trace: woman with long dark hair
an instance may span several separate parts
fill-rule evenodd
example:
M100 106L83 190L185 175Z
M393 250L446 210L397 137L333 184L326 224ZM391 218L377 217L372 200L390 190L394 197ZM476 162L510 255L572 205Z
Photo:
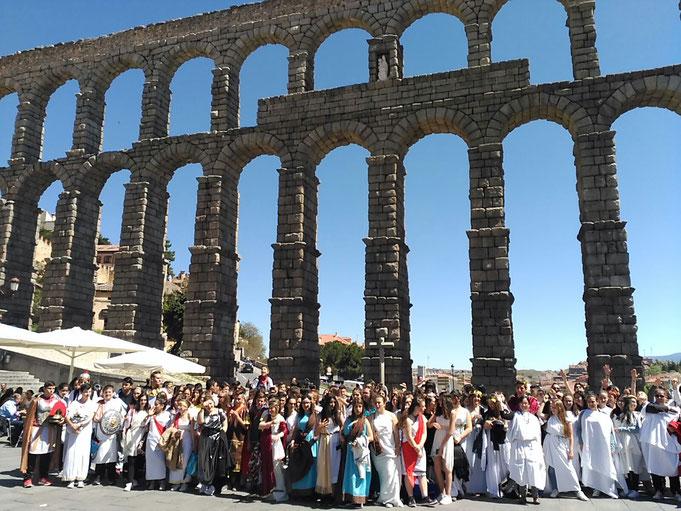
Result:
M426 470L426 460L427 456L424 448L427 436L426 432L427 422L424 415L425 407L425 401L421 396L414 397L409 395L410 403L408 408L404 409L398 423L402 435L401 444L402 461L405 480L405 489L407 493L409 507L416 507L416 502L414 496L414 489L416 481L418 481L423 503L432 503L428 497ZM407 399L405 395L405 405Z
M67 488L83 488L89 471L91 442L93 427L92 423L96 409L96 407L90 399L90 393L91 389L89 384L83 384L80 389L80 399L69 403L65 417L66 429L66 435L64 447L64 463L62 480L68 483Z
M291 487L293 496L301 497L312 496L316 487L317 475L317 460L318 448L315 436L315 429L318 418L312 401L309 396L304 396L301 401L301 405L298 412L297 423L294 429L290 448L289 475L293 481Z
M337 398L331 394L327 394L321 401L322 410L317 423L315 435L318 441L316 493L323 497L334 496L334 489L338 481L341 456L339 448L341 428L343 425L339 403Z
M127 462L128 479L124 488L125 491L131 491L133 487L137 486L136 473L142 467L144 459L144 442L147 429L148 419L148 397L143 392L138 399L131 402L125 419L122 434L122 450L124 458Z
M203 403L203 407L198 415L197 421L201 428L198 453L198 472L200 480L200 492L205 495L214 495L231 467L231 460L227 443L225 430L227 429L227 417L224 412L216 407L212 397L207 397Z
M541 444L541 428L538 418L530 412L530 404L528 395L523 395L518 398L519 411L515 413L508 432L508 439L510 443L511 453L509 466L511 479L518 485L521 503L525 503L528 490L530 491L535 504L539 502L539 491L544 489L546 481L546 473L544 457Z
M278 398L274 397L269 400L267 411L262 416L259 424L260 434L260 454L261 458L260 469L260 496L266 496L272 494L276 502L282 502L288 499L285 486L283 466L285 455L283 444L287 433L286 422L280 413L280 403Z
M354 401L351 415L346 419L342 433L342 440L345 450L345 463L343 481L343 499L347 502L351 502L359 507L363 506L369 494L371 483L371 466L369 445L373 440L373 435L368 420L365 416L365 406L363 400L359 399Z
M440 492L438 502L443 505L447 505L452 503L451 495L452 479L453 457L453 450L452 437L454 430L454 423L451 419L452 402L449 396L442 394L439 398L438 408L436 412L429 420L429 427L435 430L435 434L430 454L433 459L435 479Z
M635 397L630 395L623 398L621 414L613 419L618 444L617 457L617 466L619 473L625 477L629 491L627 497L636 500L639 496L637 489L639 485L640 475L646 472L640 441L640 431L642 424L640 412L636 411L637 401Z

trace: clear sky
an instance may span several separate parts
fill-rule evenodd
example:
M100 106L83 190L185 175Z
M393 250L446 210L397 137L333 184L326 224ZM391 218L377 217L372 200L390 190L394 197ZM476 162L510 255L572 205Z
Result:
M543 120L516 128L504 141L507 222L511 230L510 259L516 351L520 368L558 368L585 358L584 318L578 212L571 138L563 128ZM415 143L407 155L406 213L412 310L412 353L415 363L444 367L470 367L471 346L467 230L469 223L467 147L455 135L433 135ZM627 224L641 353L664 354L681 351L681 234L678 221L681 216L681 117L665 110L649 108L630 111L615 122L622 215ZM366 150L350 145L331 152L319 165L319 222L321 331L362 338L363 328L364 243L368 226ZM238 3L226 0L59 0L27 0L3 3L0 9L0 55L52 43L101 35L135 26L221 9ZM601 71L606 74L681 63L681 28L678 0L598 0L596 14ZM254 322L268 337L271 288L272 244L275 238L278 158L261 156L246 168L241 181L239 319ZM557 0L511 0L499 13L493 24L492 60L529 59L533 84L571 79L570 50L564 10ZM454 17L435 13L415 22L403 36L407 76L466 67L466 43L462 24ZM178 134L209 130L211 61L197 58L181 67L172 83L171 134ZM323 44L316 58L315 82L318 89L367 81L367 32L351 29L336 33ZM287 49L268 45L255 52L245 63L241 77L242 126L254 125L258 98L286 93ZM138 70L119 76L108 93L104 142L105 150L125 148L137 137L143 76ZM199 168L191 165L178 170L170 186L169 236L177 253L176 270L188 269L195 203ZM70 146L77 86L70 81L57 91L48 105L44 159L62 157ZM119 239L124 184L130 177L126 170L112 176L100 197L104 205L101 232L115 242ZM0 162L8 159L16 107L16 95L0 100ZM61 187L56 183L43 194L40 207L53 212Z

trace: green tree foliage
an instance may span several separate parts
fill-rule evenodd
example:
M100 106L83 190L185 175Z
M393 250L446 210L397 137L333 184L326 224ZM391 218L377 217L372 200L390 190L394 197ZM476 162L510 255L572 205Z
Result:
M656 375L661 373L672 372L676 371L681 373L681 362L667 361L662 361L658 360L651 364L649 368L645 371L649 375Z
M246 358L262 361L266 361L267 356L262 334L254 324L249 322L240 323L239 334L238 347L243 348Z
M112 245L112 244L111 240L107 237L102 235L103 234L99 234L98 239L98 244L101 245Z
M175 260L176 256L175 252L172 248L171 242L167 239L165 240L163 256L165 261L168 266L168 275L174 278L175 274L172 264Z
M362 373L362 362L363 350L358 344L354 343L347 345L337 341L325 344L321 347L320 354L322 361L322 366L324 370L330 366L334 374L338 374L344 379L357 379Z
M167 335L169 340L176 341L173 347L170 352L177 355L181 349L184 317L186 296L181 292L174 292L165 296L163 302L163 330Z

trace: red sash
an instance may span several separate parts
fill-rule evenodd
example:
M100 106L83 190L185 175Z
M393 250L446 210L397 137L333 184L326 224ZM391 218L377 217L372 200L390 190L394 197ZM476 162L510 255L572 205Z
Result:
M414 471L419 458L417 450L407 441L402 443L402 454L405 467L406 475L413 488L414 482ZM414 438L415 443L419 444L423 438L426 428L426 423L425 418L421 413L417 419L419 427Z
M160 435L163 435L166 429L166 426L164 426L160 423L159 422L155 416L153 419L153 421Z

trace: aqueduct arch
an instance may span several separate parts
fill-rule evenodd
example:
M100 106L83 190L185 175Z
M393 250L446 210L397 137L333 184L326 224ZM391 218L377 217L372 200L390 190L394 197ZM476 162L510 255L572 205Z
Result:
M303 14L295 0L270 1L133 29L105 37L31 50L0 58L0 95L19 93L19 103L9 167L0 169L3 197L0 209L0 280L20 276L25 284L17 296L0 304L9 323L28 325L32 292L30 277L38 192L58 178L66 185L57 209L57 255L49 265L41 328L90 327L94 238L99 191L110 173L125 167L133 173L126 190L122 236L109 319L110 332L140 342L158 345L159 339L167 176L186 162L202 163L185 326L185 346L215 377L231 377L236 313L238 182L242 166L261 153L280 157L278 230L274 251L270 344L271 369L275 377L318 377L317 186L316 167L322 155L336 146L355 142L369 149L369 231L366 238L365 333L367 378L377 377L377 352L368 344L382 337L396 345L387 352L387 382L405 382L410 376L409 300L404 223L404 155L411 144L428 133L455 133L469 144L471 225L469 230L474 382L509 389L516 377L508 251L509 231L505 224L502 138L516 126L534 119L551 119L572 133L579 196L587 349L590 383L596 384L601 364L611 363L616 384L624 384L631 368L640 366L624 221L620 217L617 183L612 124L619 114L638 105L655 105L681 112L681 65L601 77L595 41L594 0L560 0L566 11L572 54L574 82L530 86L527 60L491 63L492 20L506 0L420 0L408 3L385 0L321 1L310 3ZM400 35L412 20L436 11L454 14L465 24L469 68L404 79ZM211 133L168 137L169 82L180 63L200 55L214 60ZM373 35L368 44L369 82L330 90L313 91L314 53L326 36L340 28L362 26ZM289 47L288 95L260 100L257 127L238 128L239 70L250 52L269 42ZM100 153L105 92L116 75L136 67L145 72L139 140L128 150ZM59 161L40 162L44 108L56 86L71 77L80 82L72 149Z

